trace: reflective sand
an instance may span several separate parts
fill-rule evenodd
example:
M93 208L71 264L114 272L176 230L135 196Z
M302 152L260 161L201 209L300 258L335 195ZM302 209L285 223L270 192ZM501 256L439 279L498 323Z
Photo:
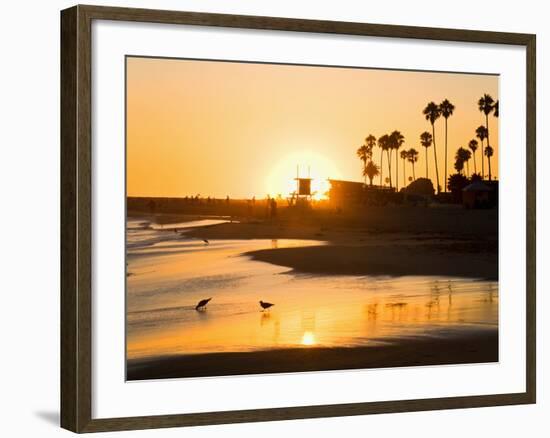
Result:
M327 244L321 241L303 240L217 240L206 243L170 229L159 229L141 221L128 221L127 331L127 353L129 359L177 354L262 350L287 347L306 348L314 346L364 346L394 337L442 335L447 329L495 328L498 324L498 291L496 282L471 279L440 277L391 277L316 275L294 274L286 268L252 260L242 253L260 249ZM211 298L205 312L196 311L195 306L202 298ZM258 300L276 303L270 311L262 312Z

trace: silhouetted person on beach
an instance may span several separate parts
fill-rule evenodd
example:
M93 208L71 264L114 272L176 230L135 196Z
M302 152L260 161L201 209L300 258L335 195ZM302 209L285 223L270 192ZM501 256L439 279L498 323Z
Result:
M276 217L277 215L277 203L274 198L271 198L269 202L270 204L270 218L272 219Z
M270 195L267 195L266 199L265 208L265 217L268 218L271 216L271 199Z

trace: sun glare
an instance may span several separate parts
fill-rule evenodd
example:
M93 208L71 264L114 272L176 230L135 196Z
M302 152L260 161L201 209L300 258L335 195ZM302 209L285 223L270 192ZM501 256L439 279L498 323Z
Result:
M341 178L341 174L335 164L326 158L312 151L304 150L286 156L273 166L266 182L268 193L272 196L276 196L280 195L286 197L296 190L296 183L295 179L298 173L299 177L305 178L309 177L312 178L311 187L313 199L319 200L327 198L327 193L330 187L328 178L337 179Z
M315 338L314 334L310 331L305 331L307 332L304 332L301 343L303 345L309 346L315 344Z

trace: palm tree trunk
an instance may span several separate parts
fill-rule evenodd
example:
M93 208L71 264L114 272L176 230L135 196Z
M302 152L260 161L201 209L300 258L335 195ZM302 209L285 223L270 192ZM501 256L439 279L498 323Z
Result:
M380 186L383 186L383 154L383 150L381 150L380 171Z
M474 173L477 173L476 161L475 156L475 150L472 155L473 155L474 165Z
M367 183L366 166L366 159L364 159L363 162L363 168L364 182L365 186Z
M486 122L487 140L487 147L491 146L490 145L489 134L488 115L489 114L484 114L486 115ZM488 157L489 171L489 176L490 174L490 157ZM489 178L490 180L490 175Z
M470 173L469 170L469 163L470 162L466 161L467 175L468 177Z
M426 179L428 179L428 160L429 162L428 155L428 147L425 148L426 154Z
M392 187L392 183L391 166L391 153L389 149L387 151L388 161L388 165L389 183L391 189Z
M398 191L398 156L397 151L398 151L397 147L395 151L396 161L396 191Z
M410 163L412 164L413 182L415 179L415 169L414 162Z
M445 174L444 183L444 192L447 192L446 184L447 178L447 117L445 117Z
M438 195L440 192L439 178L438 169L437 156L436 149L435 128L434 124L432 122L432 129L433 145L435 162L436 176L436 188Z
M403 171L404 182L403 187L406 187L406 163L404 158Z
M483 158L485 155L485 148L483 145L483 140L481 140L481 178L482 180L485 179L485 158Z

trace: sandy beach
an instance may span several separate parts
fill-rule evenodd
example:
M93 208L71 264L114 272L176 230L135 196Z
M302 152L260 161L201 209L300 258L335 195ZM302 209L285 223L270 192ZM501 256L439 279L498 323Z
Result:
M354 246L337 244L319 247L291 248L276 250L262 250L248 253L253 259L288 267L299 273L313 273L348 275L387 275L391 276L418 275L431 275L476 278L494 280L498 279L498 267L492 258L486 253L471 252L459 245L446 243L417 245L396 243L383 245L378 242L368 245ZM466 252L469 257L463 257Z
M411 218L409 230L397 232L375 212L368 224L349 217L301 218L284 217L277 220L204 216L166 215L133 218L129 227L127 378L133 380L178 377L189 377L467 363L498 362L498 251L495 230L488 226L489 211L468 213L461 210L422 209L423 221ZM214 297L205 312L196 312L194 305L204 297ZM271 311L261 313L259 298L277 303ZM418 215L417 211L403 208L400 215ZM430 227L440 231L429 232Z
M284 238L322 240L330 243L321 247L309 247L262 250L248 253L253 259L290 268L297 272L330 275L388 275L392 276L415 275L433 275L476 278L498 280L498 270L496 229L487 228L487 221L476 212L450 209L450 211L423 209L423 221L416 221L407 215L416 216L419 209L403 209L395 215L406 218L410 229L398 232L392 231L392 225L375 218L353 226L352 219L341 218L324 225L281 221L276 223L262 222L227 223L191 231L189 235L199 238L218 239L256 239L260 238L277 239ZM426 227L440 231L430 233ZM481 216L493 213L482 211ZM385 231L380 230L385 226Z
M239 375L265 373L275 373L396 367L407 366L455 364L472 363L485 363L498 361L498 330L493 329L448 332L444 336L386 339L383 344L362 347L342 348L306 348L280 349L252 352L214 353L195 355L180 355L129 361L127 368L127 380L133 380L190 377L199 377L215 375Z

